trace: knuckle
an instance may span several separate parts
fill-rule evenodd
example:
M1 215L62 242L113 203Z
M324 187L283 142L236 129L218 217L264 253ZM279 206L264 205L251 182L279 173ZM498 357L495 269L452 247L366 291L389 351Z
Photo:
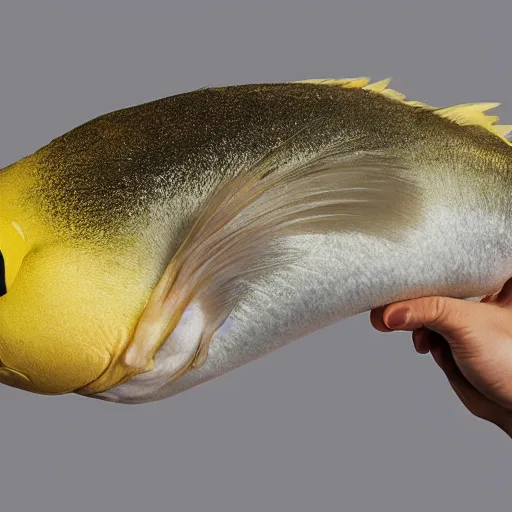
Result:
M437 324L443 323L447 316L447 306L446 301L444 297L433 297L430 302L428 316L430 317L429 319L432 323Z

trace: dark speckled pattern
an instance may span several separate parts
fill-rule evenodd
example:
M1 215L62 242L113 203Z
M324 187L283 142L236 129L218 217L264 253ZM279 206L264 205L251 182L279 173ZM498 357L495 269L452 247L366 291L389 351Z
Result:
M129 234L141 229L139 221L156 202L170 202L174 196L184 194L201 197L224 177L229 177L313 120L320 120L321 130L306 130L297 140L298 150L317 149L335 137L360 133L367 136L359 149L377 149L391 146L419 159L449 159L452 151L457 165L464 165L464 153L460 151L464 144L478 145L484 152L510 154L509 149L496 137L477 127L460 127L427 111L411 107L364 90L312 84L289 83L237 86L199 90L166 98L101 116L56 139L40 150L40 203L49 220L72 235L88 238ZM176 211L169 214L180 216L184 212ZM434 144L441 152L433 151Z

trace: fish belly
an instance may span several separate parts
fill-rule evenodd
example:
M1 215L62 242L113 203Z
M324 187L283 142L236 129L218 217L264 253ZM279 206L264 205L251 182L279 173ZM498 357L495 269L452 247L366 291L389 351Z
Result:
M146 402L168 397L227 372L277 349L290 342L343 319L394 301L423 296L442 295L463 298L478 297L497 291L512 272L510 245L504 218L476 211L463 213L438 206L425 214L423 224L407 233L399 243L360 233L339 233L292 236L283 240L283 246L301 250L301 255L297 260L250 284L248 292L213 338L207 359L203 366L167 383L169 377L162 374L160 380L135 378L98 396L110 400L129 402ZM198 320L190 319L189 333L198 329Z

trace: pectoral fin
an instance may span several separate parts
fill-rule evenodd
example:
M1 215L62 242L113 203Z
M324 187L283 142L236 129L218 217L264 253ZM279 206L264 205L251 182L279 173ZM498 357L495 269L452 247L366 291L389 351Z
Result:
M284 237L301 234L348 231L364 233L388 239L398 239L417 222L420 212L420 194L413 175L393 152L361 152L359 138L336 140L313 154L296 150L297 135L284 142L234 178L222 184L203 207L197 221L184 242L174 256L141 317L132 342L125 354L125 364L135 368L151 369L153 356L177 324L182 313L192 300L200 304L205 316L205 326L199 347L191 364L199 367L206 359L211 338L246 291L244 283L291 262L297 255L281 249L278 242Z

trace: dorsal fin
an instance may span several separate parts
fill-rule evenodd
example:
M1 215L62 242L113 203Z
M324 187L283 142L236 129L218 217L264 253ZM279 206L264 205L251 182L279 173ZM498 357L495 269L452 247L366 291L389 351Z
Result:
M501 135L508 141L512 143L512 125L495 125L494 128Z
M362 88L368 84L372 80L368 77L360 77L356 78L352 78L338 79L333 78L317 79L310 79L298 81L301 83L310 83L320 85L335 85L348 88Z
M498 116L487 115L486 111L494 108L500 105L500 103L470 103L457 105L441 108L429 105L423 102L407 100L405 95L393 89L387 88L392 80L389 78L371 83L370 78L366 77L338 79L331 78L323 79L310 79L298 81L294 83L310 83L319 85L338 86L346 88L359 88L379 94L391 99L408 105L412 107L420 108L430 110L436 115L450 120L460 125L468 125L481 127L499 137L509 145L512 145L512 125L502 125L496 124L499 120Z

